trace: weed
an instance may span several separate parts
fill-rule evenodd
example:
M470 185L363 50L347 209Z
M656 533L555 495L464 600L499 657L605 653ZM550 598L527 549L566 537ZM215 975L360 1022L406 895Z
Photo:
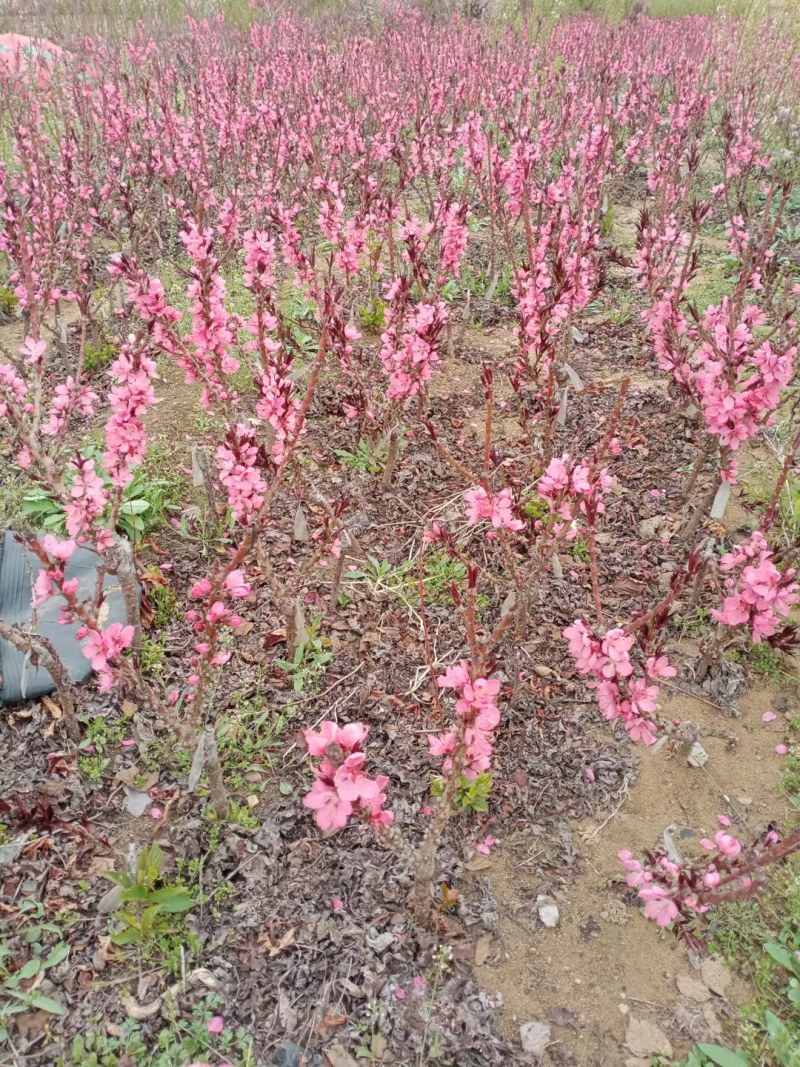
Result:
M14 1016L25 1012L40 1011L59 1016L64 1015L66 1010L62 1003L37 990L47 971L61 963L68 957L70 950L69 944L63 940L61 928L56 924L44 920L44 905L38 900L26 898L18 904L18 915L24 921L16 932L26 948L27 959L20 965L18 952L13 951L8 938L0 947L0 1045L8 1039L8 1025Z
M359 310L359 317L363 328L367 331L375 334L379 333L384 329L385 323L385 303L381 300L376 298L372 300L364 307Z
M110 939L117 946L133 946L149 957L174 955L176 935L181 941L197 942L174 917L191 909L197 902L187 888L178 883L162 885L163 853L157 843L143 849L139 854L135 873L108 871L105 876L123 889L119 909L113 916L114 928Z
M361 438L353 450L336 449L335 453L343 467L364 473L377 474L383 471L388 453L388 443L384 441L372 442Z
M454 803L456 810L474 813L482 813L488 811L488 800L493 782L492 774L488 772L481 772L473 779L461 778ZM444 779L436 777L432 780L431 791L434 796L440 796L444 788Z
M440 551L427 555L423 572L423 579L426 597L432 604L447 605L454 603L451 592L451 585L460 583L466 576L466 567L461 561L454 559L446 552Z
M230 824L234 824L242 827L246 829L258 829L261 824L258 818L254 815L252 811L246 804L242 805L232 798L229 803L228 816L227 820Z
M142 670L150 676L160 676L163 672L166 649L166 636L162 635L155 639L144 633L141 640L140 659Z
M110 757L106 753L107 747L118 745L128 732L132 716L132 712L123 714L122 718L112 721L102 715L91 719L87 725L83 737L78 746L78 767L82 774L91 781L97 783L101 782L110 762Z
M570 551L574 559L583 562L589 562L590 556L590 551L588 542L583 538L578 538L571 544Z
M733 650L726 653L727 657L735 662L747 663L754 672L767 681L774 683L779 683L786 680L788 673L784 663L783 654L778 650L763 642L759 644L751 643L749 647L743 650Z
M158 628L166 628L181 615L177 595L167 582L158 567L150 567L144 572L143 579L147 587L147 598L153 614L153 621Z
M282 736L291 718L291 707L285 712L275 713L258 698L244 701L232 715L223 717L218 728L218 742L220 758L226 773L244 781L243 777L247 772L260 770L265 763L271 766L274 751L280 747ZM236 788L240 783L232 781L228 784Z
M292 688L295 693L315 691L321 681L326 665L333 659L333 654L325 649L325 645L330 643L327 638L322 638L319 634L322 618L320 614L314 613L309 624L308 639L304 644L298 646L291 661L281 659L276 662L276 666L292 678Z
M9 319L15 316L18 305L18 299L13 290L7 287L0 287L0 318L3 317Z
M192 753L188 748L175 744L174 740L167 738L162 739L154 739L148 742L146 751L142 759L143 764L148 770L161 772L169 770L184 776L188 774L191 766Z
M795 755L790 753L787 757L782 778L782 787L792 803L795 807L800 807L800 756Z
M95 346L88 341L84 348L84 359L83 370L89 377L106 370L117 356L118 348L111 342L101 338Z
M69 1056L56 1060L57 1067L182 1067L191 1062L233 1062L239 1067L255 1067L256 1061L252 1037L244 1029L225 1026L220 1034L210 1034L207 1026L215 1014L220 1013L224 1005L221 997L213 993L194 1006L189 1021L171 1008L167 1025L160 1027L154 1044L140 1023L130 1020L125 1021L114 1036L107 1034L101 1017L74 1038Z

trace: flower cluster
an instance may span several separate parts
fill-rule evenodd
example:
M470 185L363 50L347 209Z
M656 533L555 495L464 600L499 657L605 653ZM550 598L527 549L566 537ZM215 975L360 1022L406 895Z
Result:
M442 768L446 775L454 769L454 759L460 756L459 750L463 745L463 767L459 768L464 777L471 779L490 768L493 749L493 734L500 721L500 713L496 703L501 687L499 680L473 676L472 668L468 661L462 660L456 665L451 667L437 679L437 685L443 689L454 689L459 693L455 708L458 720L455 728L440 735L431 735L428 739L431 753L437 757L444 757Z
M495 529L504 528L512 532L517 532L525 527L524 521L513 516L514 505L511 488L503 488L498 494L492 495L483 485L475 489L466 491L463 496L468 506L467 513L467 524L472 526L483 520L488 520Z
M654 715L660 690L656 679L674 677L677 672L664 655L648 657L643 665L632 659L635 637L620 628L611 629L601 638L596 637L582 620L577 620L563 631L579 673L594 679L587 687L595 691L598 704L604 717L610 721L620 718L633 741L642 741L647 745L654 744L656 727L648 717Z
M753 894L763 888L759 872L771 864L800 849L800 830L796 829L784 838L776 829L769 828L748 848L730 831L731 821L726 815L719 815L718 819L723 828L710 837L701 838L700 845L710 855L697 857L684 862L674 855L648 852L643 863L628 850L621 850L617 855L626 873L627 886L637 889L638 898L644 903L644 916L661 927L686 925L715 905Z
M389 380L386 396L392 400L407 400L418 394L431 378L434 365L440 361L439 351L442 333L447 321L447 310L443 301L435 304L421 303L404 319L400 333L396 323L392 322L381 336L380 358ZM387 301L392 301L394 294L390 289L387 293Z
M720 570L732 575L725 582L727 592L721 609L712 610L712 618L727 626L748 626L753 642L757 644L776 633L781 620L787 618L793 605L800 601L800 585L795 579L795 570L789 567L779 569L774 560L774 555L762 533L755 530L749 540L723 556L719 563Z
M572 521L578 513L590 518L603 514L605 510L604 495L614 487L614 480L606 467L596 468L586 456L579 463L573 463L565 452L561 457L552 459L537 485L537 491L548 503L552 512L565 521Z
M370 729L361 723L350 723L340 728L335 722L328 720L323 722L319 731L305 730L305 740L308 753L320 761L313 767L314 781L311 789L304 799L303 804L315 812L315 821L322 831L328 833L345 827L353 816L363 819L376 827L389 827L394 821L393 813L384 809L386 799L385 790L390 779L380 775L372 779L364 773L365 756L362 747Z
M114 686L116 679L115 663L126 649L130 647L133 641L135 631L133 625L124 625L120 623L113 623L103 629L80 628L76 635L79 639L86 638L82 650L85 657L91 661L92 668L98 676L98 687L101 692L109 691Z

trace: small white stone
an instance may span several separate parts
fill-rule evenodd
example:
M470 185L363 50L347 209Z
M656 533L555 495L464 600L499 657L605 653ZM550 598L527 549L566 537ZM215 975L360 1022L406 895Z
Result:
M692 746L687 761L688 765L692 767L699 768L703 767L709 760L708 754L699 742L695 742Z
M530 1021L520 1026L520 1039L523 1051L540 1057L551 1041L551 1030L547 1024L535 1021Z
M544 926L548 928L555 928L559 925L560 919L560 915L558 907L555 901L551 896L542 894L536 897L536 906L539 917Z

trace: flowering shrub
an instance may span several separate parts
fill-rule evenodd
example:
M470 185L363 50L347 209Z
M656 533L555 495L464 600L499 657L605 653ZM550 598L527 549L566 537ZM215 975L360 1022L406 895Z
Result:
M664 854L648 853L644 862L638 861L628 849L619 851L619 860L627 873L626 880L629 887L636 888L639 899L644 902L644 915L660 927L688 925L712 906L759 892L763 887L763 872L765 868L800 849L800 828L783 837L774 828L767 831L749 847L743 846L737 837L729 831L730 820L722 814L719 819L723 826L712 838L701 838L700 845L709 855L683 862Z
M404 511L420 517L420 566L432 544L459 579L446 589L464 634L442 663L428 631L424 572L418 581L423 676L439 723L423 728L443 784L417 851L386 809L389 777L365 771L366 723L324 724L305 733L314 781L304 801L325 834L359 820L375 829L414 871L416 915L429 918L435 853L461 788L493 773L502 706L519 698L526 642L550 609L541 592L545 576L566 582L561 554L570 541L586 552L594 620L576 619L562 634L605 719L620 720L633 741L654 743L661 683L677 673L663 647L674 601L725 584L715 618L723 627L746 627L756 643L774 636L800 595L794 572L768 543L775 499L758 533L716 561L694 536L711 503L692 491L706 464L728 486L736 480L736 454L771 424L794 374L798 343L797 290L775 246L792 192L759 140L760 106L739 75L737 26L713 19L667 27L655 19L613 27L597 19L565 19L546 33L522 37L510 27L489 36L467 19L435 27L413 10L387 7L374 33L329 39L323 30L281 13L240 30L198 22L163 43L141 35L121 48L98 40L45 83L20 92L0 70L0 94L10 136L0 169L0 241L23 330L0 360L0 414L4 442L22 481L46 493L63 512L67 535L25 534L41 566L33 579L33 612L55 600L64 623L74 623L101 692L135 693L193 749L192 788L205 767L218 817L228 808L214 730L226 694L223 670L235 661L253 603L266 597L282 622L262 643L285 642L291 663L308 642L307 610L323 630L338 600L347 558L360 555L357 502L372 492L327 462L354 433ZM675 559L668 596L610 620L602 536L635 448L628 380L585 384L572 366L581 314L602 294L610 264L635 273L656 362L682 400L698 441L698 460L686 491L685 558ZM195 556L169 687L145 675L134 554L119 533L125 492L150 455L150 428L176 374L196 393L203 418L191 464L214 547ZM463 341L472 316L489 313L502 276L515 330L480 368L485 408L466 417L435 401L440 383L459 402L471 363ZM450 530L441 511L407 499L422 437L459 478L449 489L466 522ZM721 218L735 276L726 295L698 309L690 297L703 234ZM74 741L81 734L71 682L35 628L2 624L0 635L52 672ZM116 575L126 601L126 622L108 623L104 580L85 598L65 570L78 544L97 549L101 577ZM642 177L647 185L634 264L612 243L614 196ZM664 865L643 885L653 917L671 922L681 905ZM89 366L90 341L112 336L114 357L102 375ZM583 392L582 426L568 429L569 391ZM705 189L710 140L720 149L717 186ZM766 30L760 55L782 55L790 79L792 58ZM301 553L276 551L287 515ZM475 415L484 432L475 457L463 425ZM493 420L501 409L513 429L499 443ZM766 59L751 56L747 76L757 86Z

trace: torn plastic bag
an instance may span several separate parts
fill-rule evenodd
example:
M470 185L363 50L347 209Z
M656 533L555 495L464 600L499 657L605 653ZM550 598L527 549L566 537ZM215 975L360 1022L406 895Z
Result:
M81 623L59 624L63 599L57 594L37 607L33 625L32 586L43 564L15 531L6 530L2 535L0 546L0 619L10 625L17 625L24 631L38 633L48 639L74 682L81 682L91 671L90 661L82 654L82 642L75 637ZM31 658L0 637L0 707L52 693L55 687L49 672L32 664ZM97 571L101 558L92 548L78 547L66 565L65 578L78 578L79 585L76 595L79 600L93 598L97 579ZM104 580L105 600L103 610L103 628L114 622L127 623L124 599L117 576L107 574Z

